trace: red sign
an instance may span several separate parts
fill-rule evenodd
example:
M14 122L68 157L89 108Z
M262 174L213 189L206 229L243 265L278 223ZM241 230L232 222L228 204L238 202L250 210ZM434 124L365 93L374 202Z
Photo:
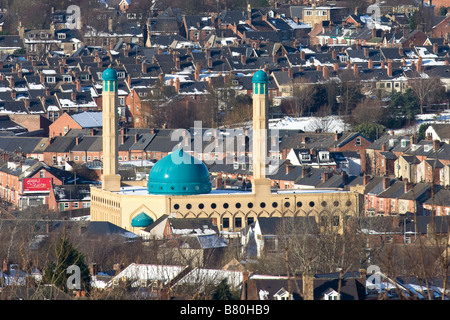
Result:
M23 192L50 192L51 186L51 178L25 178L23 181Z

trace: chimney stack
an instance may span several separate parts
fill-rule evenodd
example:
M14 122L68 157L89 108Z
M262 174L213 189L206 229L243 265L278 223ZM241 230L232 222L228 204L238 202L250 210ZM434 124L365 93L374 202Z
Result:
M337 51L336 50L332 50L332 59L335 60L337 59Z
M420 73L422 72L422 65L423 61L421 56L419 56L416 67L417 68L417 72Z
M438 54L438 50L439 48L437 43L433 43L433 52L434 54Z
M363 185L366 186L370 181L371 180L370 176L369 176L365 174L363 176Z
M413 184L407 181L406 181L404 186L404 188L405 186L404 193L410 192L408 191L412 190L413 186Z
M323 66L322 70L322 74L324 79L328 79L328 68L327 66Z
M374 60L370 59L368 61L368 69L373 69L373 61Z
M389 188L390 186L390 178L388 177L383 177L383 189L385 190Z
M180 90L180 81L179 77L176 77L175 82L175 89L178 93Z
M333 64L333 70L337 72L339 69L339 65L337 62Z
M392 62L388 62L387 73L388 76L391 77L392 77L393 73L392 66Z
M359 76L359 68L357 64L355 64L354 67L354 76L357 77Z
M438 140L433 140L433 150L436 151L440 148L440 141Z

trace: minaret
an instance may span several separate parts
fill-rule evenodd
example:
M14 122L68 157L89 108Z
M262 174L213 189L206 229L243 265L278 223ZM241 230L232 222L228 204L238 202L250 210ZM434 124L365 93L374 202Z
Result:
M103 150L103 166L102 189L108 191L119 191L121 186L120 177L117 173L118 167L117 151L118 143L118 135L117 96L117 88L118 80L116 71L110 67L104 71L102 77L103 84L102 97L102 112L103 130L102 134Z
M254 75L252 79L253 87L253 93L252 97L253 101L253 148L252 152L253 162L253 180L252 191L259 194L270 193L270 180L266 178L267 162L267 142L268 120L266 115L268 114L268 87L269 81L267 73L262 70L258 70Z

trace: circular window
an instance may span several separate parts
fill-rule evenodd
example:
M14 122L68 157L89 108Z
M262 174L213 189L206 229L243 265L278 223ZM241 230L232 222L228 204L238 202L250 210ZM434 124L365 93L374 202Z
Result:
M216 204L214 203L212 203L211 206L212 209L215 209L216 208Z
M273 208L275 208L279 205L278 204L277 202L273 202L272 204Z
M163 190L163 187L161 186L160 185L159 190Z
M183 189L185 191L189 190L188 189L188 187L184 186Z
M261 208L265 208L266 205L265 202L261 202L260 205Z
M339 206L339 201L334 201L333 204L336 208L337 207Z
M172 186L169 188L173 191L175 188L176 187Z
M236 208L240 208L241 206L241 204L240 203L236 203L235 207L236 205Z
M352 204L353 203L349 200L347 201L346 202L346 206L351 206Z
M312 207L316 206L315 205L315 204L312 200L310 203L309 201L309 206Z
M322 207L326 207L327 206L327 202L326 201L322 201L321 203Z
M223 206L226 210L229 206L228 203L224 203Z
M204 208L204 204L202 203L201 203L198 205L199 209L203 209Z
M302 202L300 201L297 202L297 207L302 207Z
M253 207L253 203L249 202L251 203L248 203L248 208L252 208Z
M186 207L187 209L191 209L192 207L192 205L191 204L187 204Z
M195 186L195 190L199 191L198 190L200 189L199 186Z
M289 202L285 202L284 206L286 207L290 207L290 203Z
M180 206L178 205L180 204L175 204L174 207L175 210L178 210Z

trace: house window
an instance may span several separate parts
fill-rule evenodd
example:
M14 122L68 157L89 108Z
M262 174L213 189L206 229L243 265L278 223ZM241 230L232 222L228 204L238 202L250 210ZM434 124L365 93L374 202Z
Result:
M242 226L242 218L238 217L236 217L235 220L235 228L241 228Z
M78 202L74 202L73 205L74 208L78 208L79 207L79 203Z
M229 218L223 218L222 225L222 227L228 229L229 227Z
M40 173L40 178L44 178L45 176L45 170L41 170Z
M356 139L356 146L361 146L361 139L362 138L358 137Z
M82 205L83 208L90 208L90 202L83 202Z

